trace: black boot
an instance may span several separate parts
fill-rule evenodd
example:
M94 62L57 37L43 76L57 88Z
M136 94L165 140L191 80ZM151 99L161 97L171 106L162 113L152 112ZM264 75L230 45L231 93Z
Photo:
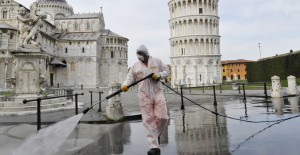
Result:
M149 155L160 155L160 149L158 148L152 148L146 153Z

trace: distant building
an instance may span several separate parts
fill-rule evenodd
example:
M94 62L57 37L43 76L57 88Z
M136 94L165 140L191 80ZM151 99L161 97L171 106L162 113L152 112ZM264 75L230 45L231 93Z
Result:
M169 23L170 33L170 37L171 57L170 55L172 70L172 86L185 85L197 86L221 82L221 65L220 42L219 27L218 4L219 0L202 1L188 0L190 1L182 0L169 0L169 6L170 18Z
M255 62L251 60L238 59L236 60L226 60L221 62L222 64L222 80L224 81L241 80L245 80L247 79L246 64L250 63L251 62Z
M27 27L21 27L21 23L17 18L25 8L26 13L23 17L27 19L33 14L45 15L47 19L43 20L43 24L39 27L37 36L35 38L42 52L50 55L45 59L46 65L45 69L40 67L41 72L47 80L45 86L67 86L76 87L80 86L89 87L105 86L114 81L123 82L126 76L128 65L128 60L127 56L128 52L128 39L117 34L106 28L102 10L96 13L90 13L74 14L73 7L64 0L32 0L33 2L29 10L14 0L2 0L0 7L0 88L11 88L12 86L5 81L9 78L19 78L14 76L13 69L17 69L21 66L13 67L14 58L11 53L15 51L20 46L22 37L19 31Z

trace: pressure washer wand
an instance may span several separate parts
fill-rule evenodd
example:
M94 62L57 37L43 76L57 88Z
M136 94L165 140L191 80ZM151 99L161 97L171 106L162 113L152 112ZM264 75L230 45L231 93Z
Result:
M83 114L86 114L91 108L100 103L111 98L116 95L120 94L122 91L121 89L111 94L101 101L98 102L89 107L83 111ZM143 78L133 83L128 86L127 87L129 88L133 86L134 86L140 82L152 77L154 73L152 73Z

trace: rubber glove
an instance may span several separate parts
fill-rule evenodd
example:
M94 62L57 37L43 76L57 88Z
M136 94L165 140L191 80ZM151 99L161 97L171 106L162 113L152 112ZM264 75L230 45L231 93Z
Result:
M157 81L160 77L160 75L158 74L153 74L152 77L152 79Z
M129 88L125 85L122 85L121 88L122 92L126 92L128 89Z

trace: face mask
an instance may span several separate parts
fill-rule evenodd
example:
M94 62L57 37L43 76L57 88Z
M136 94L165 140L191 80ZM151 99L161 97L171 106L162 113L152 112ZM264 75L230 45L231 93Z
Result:
M137 54L138 59L143 62L145 59L142 55Z

